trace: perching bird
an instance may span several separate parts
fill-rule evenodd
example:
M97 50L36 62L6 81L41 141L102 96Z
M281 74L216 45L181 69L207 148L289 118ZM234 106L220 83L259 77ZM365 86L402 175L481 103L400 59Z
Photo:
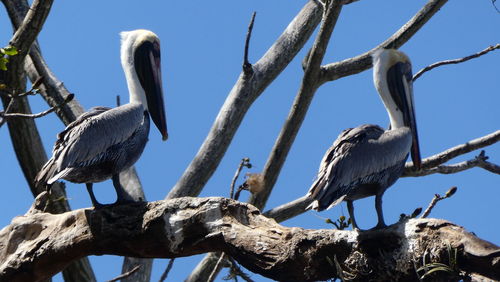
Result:
M158 37L151 31L140 29L121 33L121 61L128 86L130 99L129 103L115 108L96 107L83 114L70 124L59 134L53 149L53 155L40 171L35 180L36 185L50 187L56 180L63 179L76 183L85 183L93 204L96 208L102 206L96 199L92 189L93 183L99 182L112 178L117 195L117 203L130 202L125 191L119 182L119 173L132 166L140 157L148 140L150 124L149 115L161 133L164 141L168 138L164 106L160 62L160 42Z
M375 206L378 218L378 223L375 228L386 227L382 210L382 197L386 189L392 185L403 173L405 163L410 152L414 166L419 170L421 162L414 109L411 63L408 57L402 52L392 49L378 49L372 56L374 68L373 73L374 84L380 95L390 118L390 128L385 130L378 126L368 124L344 130L326 153L321 162L317 178L310 188L308 195L314 201L307 207L319 211L331 208L342 201L346 201L353 228L358 229L355 219L353 201L359 199L375 195Z

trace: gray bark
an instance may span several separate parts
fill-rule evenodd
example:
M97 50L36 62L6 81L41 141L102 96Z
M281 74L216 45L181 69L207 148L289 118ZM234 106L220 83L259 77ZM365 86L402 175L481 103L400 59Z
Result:
M25 216L16 217L11 224L0 231L0 281L37 281L47 278L64 268L70 261L84 256L108 254L150 258L155 257L168 258L186 256L214 251L223 251L253 272L281 281L301 281L324 280L342 276L351 278L355 281L419 281L415 269L425 264L439 262L453 267L452 275L468 273L481 275L490 279L500 279L500 248L494 244L481 240L461 227L446 221L437 219L413 219L402 221L383 229L366 231L328 230L310 230L284 227L264 216L254 206L224 198L193 198L187 197L148 203L138 203L100 209L82 209L56 215L40 211L38 205L44 201L44 192ZM454 267L449 253L456 253L457 260ZM443 280L452 276L438 276Z

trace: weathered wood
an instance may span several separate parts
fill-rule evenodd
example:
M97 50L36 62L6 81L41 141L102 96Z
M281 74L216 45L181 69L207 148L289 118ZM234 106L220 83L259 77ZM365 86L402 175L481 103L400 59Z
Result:
M100 209L82 209L56 215L39 211L36 203L26 215L14 218L11 224L0 230L0 281L37 281L48 277L64 268L69 262L83 256L109 254L150 258L155 257L168 258L186 256L214 251L223 251L253 272L281 281L297 281L324 280L338 276L335 260L345 276L353 275L355 281L379 280L392 281L396 280L413 281L419 280L414 268L421 266L425 259L426 264L433 262L449 263L448 246L457 251L457 267L462 271L479 274L490 279L500 279L500 247L478 238L461 227L440 219L410 219L379 230L357 232L344 230L310 230L284 227L264 216L253 206L225 198L194 198L187 197L148 203L136 203ZM45 193L38 197L46 197Z

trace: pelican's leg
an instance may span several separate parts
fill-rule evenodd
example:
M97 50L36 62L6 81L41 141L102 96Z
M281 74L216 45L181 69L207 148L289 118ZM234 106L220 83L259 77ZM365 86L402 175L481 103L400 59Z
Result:
M133 200L131 200L128 194L124 189L120 183L119 178L119 174L116 174L112 176L112 179L115 190L116 190L117 198L116 204L127 203L133 202Z
M93 183L86 183L86 187L91 199L92 203L95 208L100 208L104 205L101 204L97 201L93 191Z
M384 220L382 208L382 199L383 193L379 194L376 194L375 197L375 206L378 218L378 223L375 227L375 229L380 228L386 227Z
M347 200L347 206L349 215L351 220L352 226L354 230L359 230L359 229L355 220L354 214L354 210L353 201L351 200Z

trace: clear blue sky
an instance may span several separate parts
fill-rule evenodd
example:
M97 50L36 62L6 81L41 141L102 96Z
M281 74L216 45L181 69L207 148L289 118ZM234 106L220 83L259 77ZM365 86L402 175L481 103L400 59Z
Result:
M262 56L307 1L224 1L149 1L137 2L95 1L56 1L39 38L43 53L50 67L86 109L97 105L115 106L115 95L121 95L123 102L128 101L128 93L119 59L119 31L141 28L153 30L161 39L163 78L170 138L163 143L159 134L152 126L149 144L136 166L149 201L163 199L197 152L222 104L240 73L246 29L252 12L258 11L250 47L250 59L252 63ZM424 75L414 85L416 109L422 156L427 157L499 129L500 81L499 73L500 50L466 63L438 68ZM373 86L371 69L360 74L324 85L318 90L307 117L286 162L266 209L288 202L304 195L313 181L323 154L343 129L369 123L388 126L388 117ZM457 174L401 179L385 193L384 210L387 223L395 223L401 213L410 213L417 207L425 207L436 193L443 193L453 185L459 188L457 195L438 204L430 216L446 219L463 226L483 238L500 245L498 220L500 192L499 177L481 169L476 168ZM232 176L241 158L249 157L254 166L249 172L260 172L285 119L302 77L300 63L311 43L311 39L307 46L255 103L246 116L221 164L200 196L227 196ZM474 53L500 41L498 30L500 17L489 0L474 1L456 0L448 3L401 49L409 55L413 63L414 73L427 65L440 60L456 58ZM360 1L344 8L331 40L325 63L341 60L369 50L387 38L416 13L427 1L392 1ZM24 214L33 200L13 152L7 127L0 128L0 169L4 185L2 190L0 226L6 226L14 216ZM324 213L309 212L282 224L306 228L332 228L319 217L337 218L348 211L343 204ZM92 256L91 261L99 281L113 278L120 273L122 258L114 256ZM55 114L37 120L46 150L50 152L56 136L64 127ZM372 197L355 203L358 223L362 228L372 227L377 222ZM90 207L91 202L83 185L67 184L67 191L72 208ZM177 260L169 277L174 281L184 279L202 256ZM113 202L115 196L111 181L96 184L97 198L103 202ZM0 45L7 45L11 34L10 23L3 8L0 12ZM164 258L155 261L152 280L158 280L167 263ZM500 148L498 144L485 149L492 162L500 163ZM40 97L30 97L33 110L37 112L47 108ZM470 159L480 152L473 152L452 162ZM254 279L262 281L263 277L253 275Z

